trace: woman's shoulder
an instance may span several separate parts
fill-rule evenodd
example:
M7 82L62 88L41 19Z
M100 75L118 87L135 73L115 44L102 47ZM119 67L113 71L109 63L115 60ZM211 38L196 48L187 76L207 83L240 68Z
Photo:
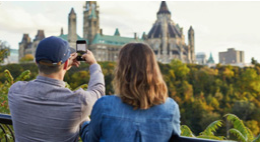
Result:
M176 101L172 98L168 97L165 102L164 104L165 106L174 107L178 107L178 105Z
M121 100L118 96L114 95L106 95L104 96L103 96L99 99L98 99L96 103L101 103L104 104L102 103L108 104L112 104L110 103L114 104L113 103L121 101Z

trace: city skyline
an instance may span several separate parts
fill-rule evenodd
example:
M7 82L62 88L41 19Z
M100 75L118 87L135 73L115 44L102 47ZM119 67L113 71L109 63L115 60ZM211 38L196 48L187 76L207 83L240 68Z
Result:
M203 1L199 2L193 1L187 2L171 1L167 1L168 8L171 12L173 21L183 27L183 31L187 42L187 31L191 25L195 31L195 53L204 52L209 56L211 51L215 61L218 62L218 52L226 51L229 48L234 48L245 52L245 62L250 64L252 56L260 62L260 55L257 55L260 45L260 31L258 27L260 23L256 18L259 13L260 2L245 2L241 1L237 2L215 2L211 1L209 2ZM82 38L83 22L83 9L84 1L74 2L27 2L11 2L5 1L0 3L0 39L8 42L13 49L18 49L18 43L21 41L23 33L28 33L33 40L39 28L45 31L45 36L53 35L58 36L62 27L67 34L68 26L67 18L71 8L73 7L77 15L77 32ZM112 35L117 27L122 36L133 37L136 32L140 38L143 32L148 33L156 19L156 14L159 9L160 1L133 1L129 2L123 1L115 1L111 2L105 1L98 1L100 12L100 26L103 30L103 34Z

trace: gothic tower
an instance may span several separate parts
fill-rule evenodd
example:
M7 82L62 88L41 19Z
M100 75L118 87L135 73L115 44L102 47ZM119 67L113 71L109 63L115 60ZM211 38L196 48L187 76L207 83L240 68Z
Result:
M96 1L87 1L85 6L84 7L84 14L83 31L83 38L87 39L89 45L91 44L96 34L99 33L100 30L99 25L99 8Z
M30 39L29 34L23 34L22 40L19 44L19 60L24 57L26 53L26 49L30 47L31 43L32 45L31 38Z
M189 51L190 57L190 61L191 59L190 63L194 63L195 61L195 57L194 42L195 44L194 39L194 31L192 27L191 25L188 31L188 41L190 52Z
M68 17L69 21L68 22L68 41L70 44L70 45L74 47L76 43L77 39L77 36L76 29L77 31L76 26L76 14L73 8L72 8L70 12Z
M159 11L157 13L157 19L162 22L161 25L162 35L161 33L162 44L161 49L162 47L161 55L162 53L161 59L162 57L162 62L167 62L167 44L168 46L167 42L168 30L168 24L167 22L170 18L171 20L171 14L167 7L166 2L164 1L162 1Z
M158 12L157 13L157 19L153 25L153 26L149 32L147 37L145 40L152 48L157 56L157 60L163 63L168 63L172 60L174 59L178 59L186 63L187 63L191 60L189 51L189 47L185 42L185 37L183 34L183 28L180 28L178 24L174 24L176 23L171 19L171 13L169 10L165 1L162 1Z

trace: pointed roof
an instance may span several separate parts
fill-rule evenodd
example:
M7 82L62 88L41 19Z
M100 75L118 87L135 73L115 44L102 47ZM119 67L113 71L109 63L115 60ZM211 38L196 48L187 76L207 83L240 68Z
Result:
M147 37L146 33L144 32L143 32L141 40L142 39L146 39Z
M157 14L171 14L171 13L168 9L167 5L165 1L162 1L161 4L159 11L158 10Z
M74 14L75 16L76 14L74 10L74 8L71 8L71 10L69 14L70 15Z
M193 27L191 26L190 25L189 31L194 31Z
M45 38L44 30L39 30L38 29L37 34L35 37L34 41L39 41Z
M212 53L210 53L210 56L207 62L207 63L214 64L215 62L213 58Z
M91 13L89 17L89 19L93 19L92 18L96 19L97 18L96 15L96 10L94 8L96 7L92 7L91 9Z
M159 23L155 23L152 28L149 32L148 34L148 38L161 38L163 30L162 32L162 25L161 23L163 22L157 22ZM168 28L167 33L169 33L169 37L171 38L175 38L177 37L181 38L182 36L182 34L180 28L176 27L176 26L169 22L167 23L167 27L168 25L167 30Z
M115 36L120 36L120 34L118 28L116 28L114 35Z
M61 35L65 34L63 32L63 26L61 29L61 34L59 35Z

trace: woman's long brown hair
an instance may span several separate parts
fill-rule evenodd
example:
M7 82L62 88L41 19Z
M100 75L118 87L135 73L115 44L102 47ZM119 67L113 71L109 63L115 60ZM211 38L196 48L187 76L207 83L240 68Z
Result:
M123 102L132 105L136 109L147 109L155 105L159 104L164 103L167 97L167 87L164 81L155 57L155 55L152 50L148 45L141 43L129 43L122 47L120 51L115 72L114 85L115 93L121 98Z

